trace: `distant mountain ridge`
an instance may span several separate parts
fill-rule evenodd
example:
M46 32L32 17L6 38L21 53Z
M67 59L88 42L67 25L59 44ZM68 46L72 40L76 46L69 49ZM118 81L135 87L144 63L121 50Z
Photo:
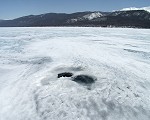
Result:
M82 12L78 12L70 14L62 13L50 13L38 15L33 15L25 16L11 20L0 20L0 27L30 27L57 26L81 26L79 27L85 26L90 27L88 26L101 27L127 27L146 28L150 28L150 12L149 12L145 10L119 10L121 11L109 12L93 11Z

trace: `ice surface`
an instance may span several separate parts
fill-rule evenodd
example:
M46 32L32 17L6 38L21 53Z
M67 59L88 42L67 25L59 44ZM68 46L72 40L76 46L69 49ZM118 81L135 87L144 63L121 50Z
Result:
M56 28L48 28L0 28L0 120L150 120L150 30L146 29L111 28L68 28L64 27ZM96 81L92 85L90 90L76 82L72 81L70 77L65 77L57 78L59 73L63 73L64 72L69 72L76 76L81 74L96 77Z

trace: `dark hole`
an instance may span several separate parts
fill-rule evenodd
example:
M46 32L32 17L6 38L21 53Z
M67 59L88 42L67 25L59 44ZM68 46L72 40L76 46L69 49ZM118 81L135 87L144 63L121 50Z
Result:
M73 81L74 81L78 83L89 84L90 84L94 83L96 79L90 76L86 75L79 75L75 77L74 76Z
M58 78L63 77L69 77L73 76L73 74L69 72L63 72L65 73L60 73L58 74Z

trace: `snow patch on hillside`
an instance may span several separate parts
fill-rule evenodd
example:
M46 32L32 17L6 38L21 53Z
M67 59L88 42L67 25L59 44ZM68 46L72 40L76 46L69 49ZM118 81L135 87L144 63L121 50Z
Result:
M73 23L84 20L91 20L102 16L104 15L99 12L92 12L94 13L87 14L81 17L71 19L66 22L69 23Z
M103 16L100 12L93 12L95 13L88 14L82 17L89 20L95 19L93 18L97 18Z

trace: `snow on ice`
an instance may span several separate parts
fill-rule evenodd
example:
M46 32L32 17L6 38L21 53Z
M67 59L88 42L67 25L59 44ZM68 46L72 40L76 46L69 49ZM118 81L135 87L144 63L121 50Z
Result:
M0 31L0 120L150 120L150 30L146 29L112 28L74 28L70 27L68 28L64 27L48 28L1 28ZM88 76L90 80L96 79L90 86L90 89L87 89L88 86L75 81L73 80L81 75ZM62 73L70 73L69 77L64 76L58 77Z

